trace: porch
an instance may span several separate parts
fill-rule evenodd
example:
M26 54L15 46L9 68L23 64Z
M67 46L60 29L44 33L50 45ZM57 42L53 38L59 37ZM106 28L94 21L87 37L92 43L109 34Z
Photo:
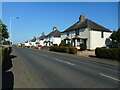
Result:
M66 37L64 40L66 44L68 43L72 44L70 45L73 46L77 48L78 49L80 49L80 44L85 43L83 44L87 45L87 38L81 38L77 36L75 36L75 37L71 39Z

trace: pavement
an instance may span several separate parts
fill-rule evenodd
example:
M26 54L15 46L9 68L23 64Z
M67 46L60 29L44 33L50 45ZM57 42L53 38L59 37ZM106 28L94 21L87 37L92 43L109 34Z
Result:
M119 68L106 64L95 62L91 60L95 60L97 58L86 57L74 55L58 53L54 52L45 51L41 50L36 50L24 48L14 47L11 55L15 56L12 58L12 62L13 66L9 71L9 72L13 73L13 80L14 84L13 87L16 88L118 88L120 80L118 76L119 76L118 73Z
M110 59L98 58L96 57L95 52L96 51L79 51L77 55L82 56L90 57L91 58L95 58L93 59L88 59L94 62L96 62L106 64L117 67L120 67L120 61Z

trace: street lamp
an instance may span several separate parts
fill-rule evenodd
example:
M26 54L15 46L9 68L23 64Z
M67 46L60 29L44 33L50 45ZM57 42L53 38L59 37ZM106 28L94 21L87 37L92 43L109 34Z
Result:
M10 45L12 48L12 35L11 31L12 27L12 19L19 19L19 17L10 17Z

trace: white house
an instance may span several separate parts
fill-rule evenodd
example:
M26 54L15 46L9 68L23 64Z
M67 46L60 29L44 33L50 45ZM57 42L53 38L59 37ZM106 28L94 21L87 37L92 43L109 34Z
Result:
M23 43L25 46L31 46L29 41L27 41Z
M23 43L25 46L36 46L36 37L35 37L31 40L29 40Z
M36 39L36 46L40 46L38 45L44 46L44 44L45 38L44 40L45 36L42 32L42 36L41 36L37 38Z
M61 37L61 32L59 30L58 31L56 27L53 27L53 31L46 36L45 36L44 40L45 38L44 43L46 46L50 46L54 44L60 45L59 44L61 43L61 39L60 35Z
M36 43L36 37L34 35L34 38L28 42L32 45L30 46L37 46Z
M101 47L105 46L105 40L110 37L110 36L112 33L110 30L90 20L85 18L82 14L81 16L80 14L79 21L75 23L75 24L71 26L67 29L61 33L61 39L65 41L66 43L70 42L72 47L73 46L74 46L78 48L79 49L80 49L80 45L81 43L85 43L87 47L87 49L93 50L97 48L95 47Z

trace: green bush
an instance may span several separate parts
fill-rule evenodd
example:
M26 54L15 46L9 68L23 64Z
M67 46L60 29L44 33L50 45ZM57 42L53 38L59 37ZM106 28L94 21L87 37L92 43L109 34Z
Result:
M63 49L64 54L65 53L69 53L69 47L62 47Z
M111 59L120 60L120 49L116 48L96 48L95 53L97 57Z
M87 46L83 43L84 44L80 44L80 51L83 51L87 49Z
M53 46L58 46L58 44L53 44Z
M64 45L67 47L71 46L70 42L69 41L67 44Z
M30 46L25 46L25 48L30 48Z
M58 45L61 46L65 46L66 45L65 41L60 41L62 42Z
M50 51L61 52L67 53L76 54L77 53L77 49L74 47L62 47L56 46L58 47L53 46L51 48L50 46Z
M78 53L77 52L77 48L73 47L70 47L69 49L69 53L74 54Z

